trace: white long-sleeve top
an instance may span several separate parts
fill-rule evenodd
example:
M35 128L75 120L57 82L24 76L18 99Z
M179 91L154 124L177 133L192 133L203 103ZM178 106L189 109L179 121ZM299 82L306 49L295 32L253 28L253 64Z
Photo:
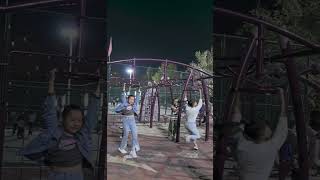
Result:
M196 119L198 115L203 103L202 104L202 99L200 99L198 105L195 107L191 107L186 104L186 112L187 122L196 122Z
M240 180L268 180L275 160L279 150L284 142L287 136L288 131L287 126L287 117L283 116L279 116L279 121L271 139L262 143L257 144L257 143L247 140L243 135L242 131L238 132L235 136L237 140L237 146L235 151L237 160L240 167ZM236 112L233 116L233 121L238 123L241 119L241 114Z

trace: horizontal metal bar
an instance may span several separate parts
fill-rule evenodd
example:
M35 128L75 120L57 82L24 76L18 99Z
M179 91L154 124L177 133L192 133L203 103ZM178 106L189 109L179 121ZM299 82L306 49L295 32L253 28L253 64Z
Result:
M133 59L127 59L112 61L106 63L109 64L114 64L123 62L140 61L148 61L152 62L150 61L159 62L167 62L173 64L175 64L190 68L202 73L208 76L212 76L219 77L221 76L214 75L206 72L200 69L187 64L176 61L169 60L165 59L166 60L162 59L146 58L135 58Z
M316 51L320 52L320 47L318 44L312 43L309 41L305 39L300 36L293 33L270 23L260 19L240 13L225 9L216 7L214 7L214 12L230 16L241 19L249 23L251 23L255 25L264 25L265 27L266 28L272 31L276 32L297 42L303 45Z
M232 38L246 40L250 40L250 37L245 36L241 35L224 34L218 33L213 33L213 36L221 37L226 38ZM266 43L275 44L279 44L279 42L278 41L266 40L265 38L264 42ZM291 45L296 46L304 47L304 45L300 44L293 43L293 44Z
M238 91L241 92L250 93L265 94L265 93L276 94L278 93L278 90L277 89L273 89L269 88L271 89L254 88L239 88Z
M64 13L53 11L38 9L26 9L26 11L31 12L37 12L51 14L59 15L64 16L73 17L81 19L90 20L100 21L104 23L108 22L106 18L95 17L89 16L77 16L72 14Z
M46 6L59 3L63 3L78 2L77 0L44 0L40 1L33 2L18 4L14 5L4 6L0 7L0 13L5 13L17 10L25 9L29 8L40 7Z

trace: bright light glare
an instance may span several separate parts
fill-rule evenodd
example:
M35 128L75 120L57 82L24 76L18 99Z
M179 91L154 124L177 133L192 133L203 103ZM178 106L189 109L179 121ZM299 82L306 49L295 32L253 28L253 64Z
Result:
M62 35L66 37L75 38L78 34L77 30L74 28L68 27L70 28L65 28L61 30Z
M132 74L133 73L133 69L129 68L128 70L127 68L127 73Z

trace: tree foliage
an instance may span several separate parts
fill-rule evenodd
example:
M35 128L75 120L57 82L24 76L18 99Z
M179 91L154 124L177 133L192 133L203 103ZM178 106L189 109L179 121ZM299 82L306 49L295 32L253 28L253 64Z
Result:
M162 64L161 67L159 67L157 71L152 75L151 79L156 82L159 82L163 76L164 75L163 68L164 64ZM167 76L169 79L173 79L175 75L176 70L176 66L174 64L168 63L167 70Z
M260 18L266 21L279 26L284 27L290 31L295 33L303 37L312 41L320 41L320 33L318 30L320 27L319 21L320 13L320 1L316 0L278 0L270 7L261 7L251 10L250 14ZM241 29L240 33L247 32L251 31L253 27L252 25L245 24L243 28ZM267 34L268 39L274 39L277 37L273 34Z
M200 69L208 73L213 74L214 65L213 58L213 51L212 49L210 50L206 50L202 52L201 51L197 51L195 54L196 59L196 63L191 63L191 65Z

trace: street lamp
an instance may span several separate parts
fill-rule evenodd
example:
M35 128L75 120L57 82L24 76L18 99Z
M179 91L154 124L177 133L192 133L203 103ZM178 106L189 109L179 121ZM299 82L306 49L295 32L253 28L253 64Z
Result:
M70 104L71 87L71 80L70 75L72 71L72 62L73 48L73 44L74 38L76 38L78 34L76 29L71 27L67 27L69 28L64 28L61 30L61 34L65 37L69 39L69 58L70 56L69 63L69 75L68 82L67 103Z
M133 71L134 70L130 68L126 70L128 71L126 72L130 75L130 79L131 81Z

